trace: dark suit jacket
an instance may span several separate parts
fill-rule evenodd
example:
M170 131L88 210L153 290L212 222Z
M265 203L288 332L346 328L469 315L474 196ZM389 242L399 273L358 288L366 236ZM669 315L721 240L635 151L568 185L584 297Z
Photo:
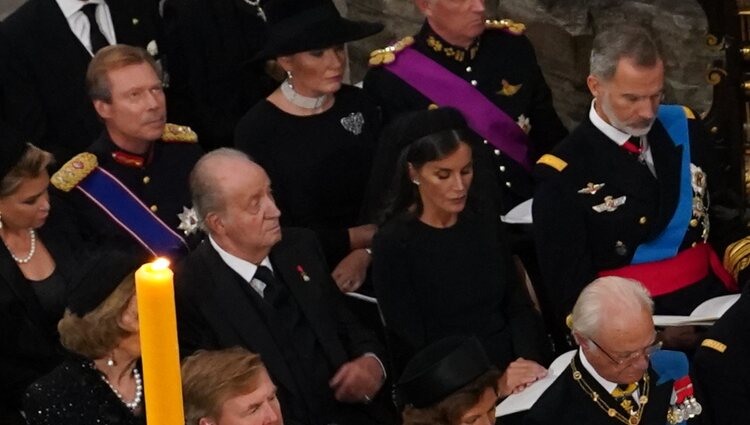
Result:
M241 286L245 281L226 265L207 240L190 254L176 270L176 294L180 348L184 356L198 349L218 349L236 346L242 346L261 355L273 381L278 386L282 409L286 418L285 401L298 397L293 375L263 318ZM383 360L383 350L373 334L361 326L343 302L343 296L333 282L325 265L325 258L311 230L290 228L283 230L283 239L271 250L270 257L275 275L283 279L318 340L333 371L346 362L368 352L374 353ZM305 281L298 268L303 269L310 281Z
M85 91L85 75L91 56L73 33L55 0L28 0L0 25L0 29L8 43L12 60L0 79L5 96L7 121L35 144L54 153L61 164L73 155L83 150L99 135L103 128ZM150 0L107 0L118 43L146 47L150 41L158 38L158 17L157 2Z
M524 425L539 425L543 424L572 425L584 424L589 425L609 425L622 424L615 418L609 417L581 388L573 378L573 371L568 367L562 374L542 395L533 406L525 418ZM650 367L648 371L650 378L650 392L640 425L665 425L674 381L669 379L659 383L659 375ZM612 397L582 366L577 353L575 357L577 371L581 372L585 381L597 392L605 403L623 413L626 413Z
M677 205L679 190L682 147L675 146L661 123L657 119L647 136L656 169L657 178L630 153L618 146L594 126L588 118L551 153L568 164L561 172L545 164L536 165L535 174L539 181L534 197L533 214L539 262L543 279L553 299L557 300L557 314L561 324L573 305L583 287L594 279L598 272L622 267L630 263L638 246L657 237L669 223ZM698 304L706 299L723 294L725 289L710 272L708 277L682 289L655 298L656 314L689 314ZM699 119L688 119L690 140L691 162L706 172L708 184L712 185L713 166L707 151L708 141ZM702 242L703 220L696 220L687 230L678 250L689 248L695 242ZM625 203L612 212L596 212L592 207L604 202L606 196L618 197L626 196ZM581 193L588 183L606 184L594 194Z
M22 396L29 384L50 371L63 359L63 352L56 329L56 320L51 321L46 315L33 290L4 245L0 245L0 342L0 411L0 423L6 423L3 416L4 410L20 409ZM61 274L67 282L72 282L76 261L80 259L74 254L75 245L71 232L62 230L65 223L56 224L57 216L53 213L48 221L38 232L38 236L50 253L56 263L56 272Z

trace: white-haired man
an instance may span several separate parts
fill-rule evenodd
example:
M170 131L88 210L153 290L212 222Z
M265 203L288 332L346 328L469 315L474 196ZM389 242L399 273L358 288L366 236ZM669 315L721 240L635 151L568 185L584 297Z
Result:
M210 237L185 258L175 275L180 348L184 355L199 349L218 349L240 346L260 354L272 379L277 386L284 418L287 424L346 424L369 425L388 423L390 413L384 397L377 397L385 379L385 371L378 357L383 358L383 348L374 335L362 326L344 304L343 296L331 278L319 244L311 230L279 227L280 213L271 194L271 183L265 171L242 152L222 147L205 155L196 164L190 176L191 195L201 223Z
M580 347L568 367L534 405L526 418L526 424L648 424L680 423L684 414L697 414L696 403L689 393L693 390L689 380L687 358L682 352L660 351L661 346L654 328L652 316L653 303L646 289L637 281L612 276L597 279L582 291L573 309L572 318L573 336Z

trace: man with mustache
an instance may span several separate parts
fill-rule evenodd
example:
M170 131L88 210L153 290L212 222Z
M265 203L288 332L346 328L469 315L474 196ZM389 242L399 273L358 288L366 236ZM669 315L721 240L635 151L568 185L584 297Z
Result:
M160 69L153 59L144 49L123 45L115 45L99 49L88 67L86 82L88 93L105 128L100 137L85 152L74 157L53 176L52 183L59 189L69 192L68 198L82 226L85 239L97 243L112 243L121 249L133 247L140 254L179 257L185 253L188 245L182 232L188 220L177 216L191 205L187 181L191 169L202 153L197 144L197 136L187 127L166 123L167 112Z
M654 297L656 314L687 315L701 302L736 288L736 284L723 268L708 241L709 233L708 194L718 175L711 170L708 138L697 116L688 108L675 105L660 105L664 90L664 64L654 40L642 27L625 26L606 30L595 37L587 83L594 99L587 119L550 154L541 157L535 170L539 182L535 195L533 209L538 256L544 281L553 299L558 300L556 315L561 325L583 287L597 276L616 275L640 280Z

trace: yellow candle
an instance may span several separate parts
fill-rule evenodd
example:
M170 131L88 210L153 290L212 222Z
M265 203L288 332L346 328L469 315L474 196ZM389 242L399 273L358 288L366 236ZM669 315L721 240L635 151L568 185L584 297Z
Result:
M173 274L169 267L169 261L160 257L152 263L145 264L136 271L135 278L140 330L140 336L147 423L151 425L184 425L184 418L182 396L173 281Z

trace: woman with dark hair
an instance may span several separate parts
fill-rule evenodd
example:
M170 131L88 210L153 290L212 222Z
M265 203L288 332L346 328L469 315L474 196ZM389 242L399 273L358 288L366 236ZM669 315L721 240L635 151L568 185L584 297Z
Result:
M353 21L341 17L331 0L269 0L264 7L269 21L268 42L257 58L275 59L288 78L264 100L255 105L239 122L236 131L235 146L248 154L264 168L270 177L283 226L307 227L315 231L321 243L334 279L341 290L347 292L355 290L363 283L371 260L368 251L376 227L361 218L362 205L379 131L379 114L375 106L360 89L342 83L346 66L345 43L375 34L384 28L381 24Z
M470 191L475 171L471 147L466 136L466 123L458 111L448 108L413 113L395 125L405 129L400 140L393 142L400 148L389 205L384 215L386 222L376 236L373 245L373 279L378 300L385 322L394 364L397 374L418 350L432 342L451 335L474 335L480 340L490 359L503 372L498 389L503 396L520 390L547 372L533 360L541 361L544 341L540 320L518 282L506 248L497 217L486 212L495 210L482 204L481 187L474 193Z
M20 413L22 395L29 384L55 367L62 359L63 355L55 325L62 316L67 300L74 263L80 259L73 253L77 246L72 237L74 231L51 205L48 192L49 178L47 167L54 161L51 154L21 140L11 129L0 126L0 250L0 424L25 424Z
M495 423L495 407L499 398L497 384L500 374L496 367L490 362L479 341L475 338L455 336L445 338L429 345L418 353L410 360L396 386L396 401L403 406L403 425L491 425Z

